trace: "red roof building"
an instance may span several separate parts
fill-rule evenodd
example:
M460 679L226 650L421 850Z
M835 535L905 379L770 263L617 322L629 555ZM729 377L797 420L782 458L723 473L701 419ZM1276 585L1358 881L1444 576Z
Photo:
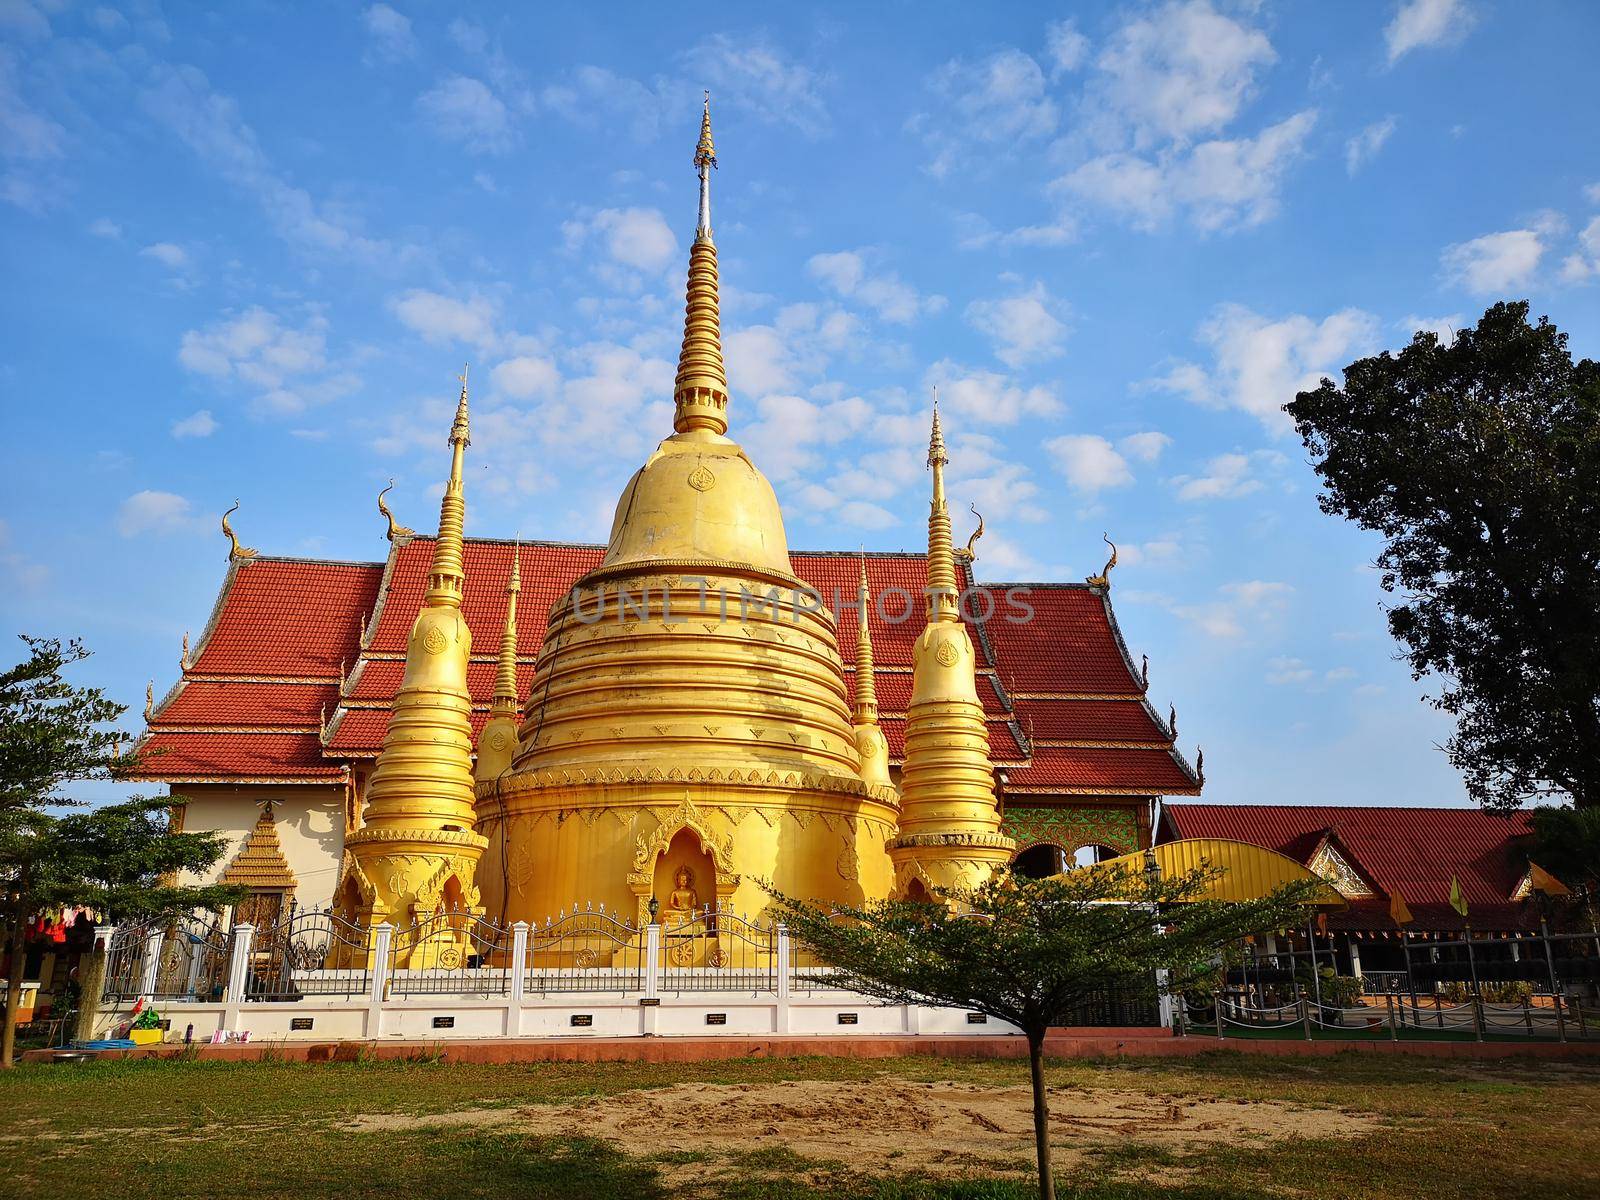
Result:
M226 805L273 803L281 821L303 826L302 856L339 851L382 741L392 700L400 684L407 639L424 594L433 538L400 536L382 563L339 563L262 556L232 560L210 619L186 660L178 683L147 713L146 774L191 800L190 828L215 827ZM979 652L978 680L1004 812L1004 829L1019 842L1019 869L1053 872L1081 851L1103 856L1148 846L1155 797L1199 794L1202 781L1146 698L1143 671L1135 667L1119 632L1107 588L1078 584L977 584L963 561L969 625ZM873 553L865 556L875 610L870 619L880 717L896 768L903 754L914 642L920 631L926 556L920 553ZM514 543L472 538L465 544L465 616L474 637L469 676L476 730L488 717ZM599 546L531 541L520 546L523 588L519 609L519 685L529 689L550 605L602 559ZM837 614L854 608L860 558L856 553L794 552L793 569ZM846 686L854 691L852 620L840 620ZM293 869L309 892L337 874L296 862ZM253 806L223 821L243 839L257 820ZM328 830L318 808L338 814Z
M1163 805L1156 840L1162 842L1185 838L1223 838L1251 843L1287 855L1329 881L1347 900L1348 908L1328 914L1329 929L1390 935L1398 929L1390 917L1391 897L1398 893L1413 917L1412 932L1460 933L1469 919L1476 932L1491 933L1538 930L1538 911L1531 902L1519 897L1527 870L1525 845L1532 828L1527 812L1502 817L1476 809L1352 806L1240 805L1174 803ZM1450 904L1452 881L1457 879L1469 913L1465 920Z

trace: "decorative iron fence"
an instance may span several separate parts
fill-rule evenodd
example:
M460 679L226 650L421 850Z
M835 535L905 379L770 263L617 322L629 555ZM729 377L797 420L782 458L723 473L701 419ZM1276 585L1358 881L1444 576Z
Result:
M442 912L420 923L393 933L386 988L391 996L416 995L507 996L512 969L513 934L509 931L468 912Z
M643 989L646 936L644 929L605 911L603 905L599 911L575 911L529 930L525 986L528 993L544 994L559 992L629 992Z
M254 1002L299 1000L306 996L350 996L366 994L371 991L373 942L371 931L347 921L329 910L294 910L278 923L255 930L249 949L243 999Z
M778 977L777 931L775 925L758 923L732 913L709 909L678 924L661 928L661 990L668 993L703 991L776 992Z
M144 924L129 924L117 928L108 940L106 972L102 998L109 1000L123 1000L137 998L144 990L147 957L152 947L154 927Z
M216 913L184 914L164 927L152 996L157 999L207 1001L221 999L227 984L231 951L231 933Z

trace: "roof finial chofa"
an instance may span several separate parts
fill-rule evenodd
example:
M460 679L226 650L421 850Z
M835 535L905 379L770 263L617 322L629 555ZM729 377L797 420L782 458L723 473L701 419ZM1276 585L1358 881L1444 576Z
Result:
M378 493L377 506L380 513L386 518L388 525L386 536L391 543L398 538L408 538L414 536L414 530L397 522L395 518L385 501L384 496L395 487L395 480L391 476L387 486Z
M239 509L240 503L237 498L232 507L223 514L221 521L221 531L230 541L229 562L258 557L258 551L253 548L241 545L231 525L230 516Z
M1093 587L1109 589L1110 584L1109 573L1118 563L1118 553L1116 545L1107 534L1103 533L1103 540L1109 546L1111 551L1110 556L1099 574L1086 577L1086 583Z

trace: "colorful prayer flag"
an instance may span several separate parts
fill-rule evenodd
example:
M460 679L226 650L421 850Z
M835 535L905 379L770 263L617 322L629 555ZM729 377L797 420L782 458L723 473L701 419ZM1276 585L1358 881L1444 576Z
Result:
M1413 921L1412 915L1403 897L1398 891L1391 892L1389 910L1391 919L1397 926L1402 927L1409 924Z
M1449 904L1463 919L1468 917L1468 905L1460 886L1458 876L1453 874L1449 896Z

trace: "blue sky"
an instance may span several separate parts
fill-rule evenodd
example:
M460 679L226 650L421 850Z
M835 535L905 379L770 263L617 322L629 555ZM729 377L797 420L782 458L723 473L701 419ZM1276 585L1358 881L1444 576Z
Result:
M1278 407L1300 386L1425 327L1458 327L1499 297L1525 297L1569 332L1578 354L1600 353L1600 128L1591 94L1600 9L1584 3L1515 6L1456 0L1309 6L1239 3L763 7L387 5L79 5L0 1L0 382L8 399L0 585L11 630L84 637L97 652L92 674L137 710L147 680L173 682L182 632L202 629L226 565L215 517L237 497L240 536L266 553L378 560L387 548L372 497L391 475L399 518L424 530L435 523L455 373L473 361L470 532L602 541L624 480L670 424L670 394L696 194L691 159L702 87L712 89L720 164L714 198L735 435L778 486L794 548L916 548L924 539L926 400L937 383L947 415L955 512L975 501L989 521L977 568L987 580L1081 578L1101 567L1103 530L1123 546L1112 594L1132 651L1151 655L1151 700L1177 702L1182 744L1205 746L1209 799L1459 804L1460 783L1434 747L1449 731L1392 654L1366 537L1317 511L1314 478Z

